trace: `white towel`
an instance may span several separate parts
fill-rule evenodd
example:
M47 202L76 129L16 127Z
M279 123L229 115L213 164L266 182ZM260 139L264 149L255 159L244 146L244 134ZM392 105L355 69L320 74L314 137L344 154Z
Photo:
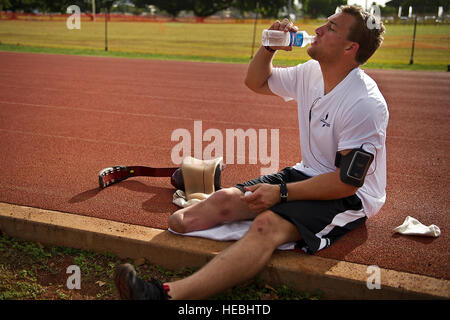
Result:
M178 235L198 237L221 241L239 240L243 237L250 227L252 221L248 220L240 221L219 225L215 227L209 229L197 231L190 232L182 234L178 233L174 231L169 228L168 230L173 233ZM294 250L296 242L291 242L282 245L277 248L280 250Z
M414 235L434 237L438 237L441 233L439 227L433 224L428 226L424 225L416 219L410 216L407 216L403 224L395 228L394 231L395 232L406 235Z

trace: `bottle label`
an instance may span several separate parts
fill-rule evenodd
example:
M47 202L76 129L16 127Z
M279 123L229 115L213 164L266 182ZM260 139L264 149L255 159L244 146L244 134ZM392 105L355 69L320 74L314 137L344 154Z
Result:
M289 46L302 46L303 42L303 34L302 32L298 32L294 33L295 32L290 32L290 42Z

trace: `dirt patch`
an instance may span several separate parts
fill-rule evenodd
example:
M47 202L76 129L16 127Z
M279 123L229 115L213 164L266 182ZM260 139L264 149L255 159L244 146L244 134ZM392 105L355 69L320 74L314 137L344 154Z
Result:
M110 253L98 253L63 247L57 247L43 246L42 244L16 239L0 233L0 300L112 300L119 299L113 281L113 273L116 266L123 263L130 263L134 265L138 274L142 279L147 280L154 278L162 282L171 281L189 276L195 269L187 268L176 271L168 270L157 265L151 264L143 258L135 260L121 259ZM232 288L211 299L249 299L253 300L300 299L318 299L322 293L311 294L306 292L300 293L285 285L275 289L259 279L255 278ZM80 289L68 287L77 283L71 276L76 274L70 267L75 266L79 268Z

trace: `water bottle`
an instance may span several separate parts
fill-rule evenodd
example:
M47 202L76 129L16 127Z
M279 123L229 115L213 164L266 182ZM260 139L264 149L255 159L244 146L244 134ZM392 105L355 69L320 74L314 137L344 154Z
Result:
M264 29L262 35L262 46L268 46L275 47L279 46L283 47L292 46L304 47L312 42L315 36L311 36L305 31L291 32L287 32L276 30L270 30Z

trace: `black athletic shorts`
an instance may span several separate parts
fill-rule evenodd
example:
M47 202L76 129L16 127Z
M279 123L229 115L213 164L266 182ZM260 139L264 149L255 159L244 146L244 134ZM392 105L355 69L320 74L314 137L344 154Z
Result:
M345 234L362 224L366 219L360 199L356 194L345 198L334 200L307 200L291 201L274 205L269 209L295 225L297 228L302 238L296 245L304 251L312 254L329 246ZM292 167L287 167L277 173L263 176L234 186L244 192L244 187L261 183L276 184L283 182L287 183L305 180L310 178Z

